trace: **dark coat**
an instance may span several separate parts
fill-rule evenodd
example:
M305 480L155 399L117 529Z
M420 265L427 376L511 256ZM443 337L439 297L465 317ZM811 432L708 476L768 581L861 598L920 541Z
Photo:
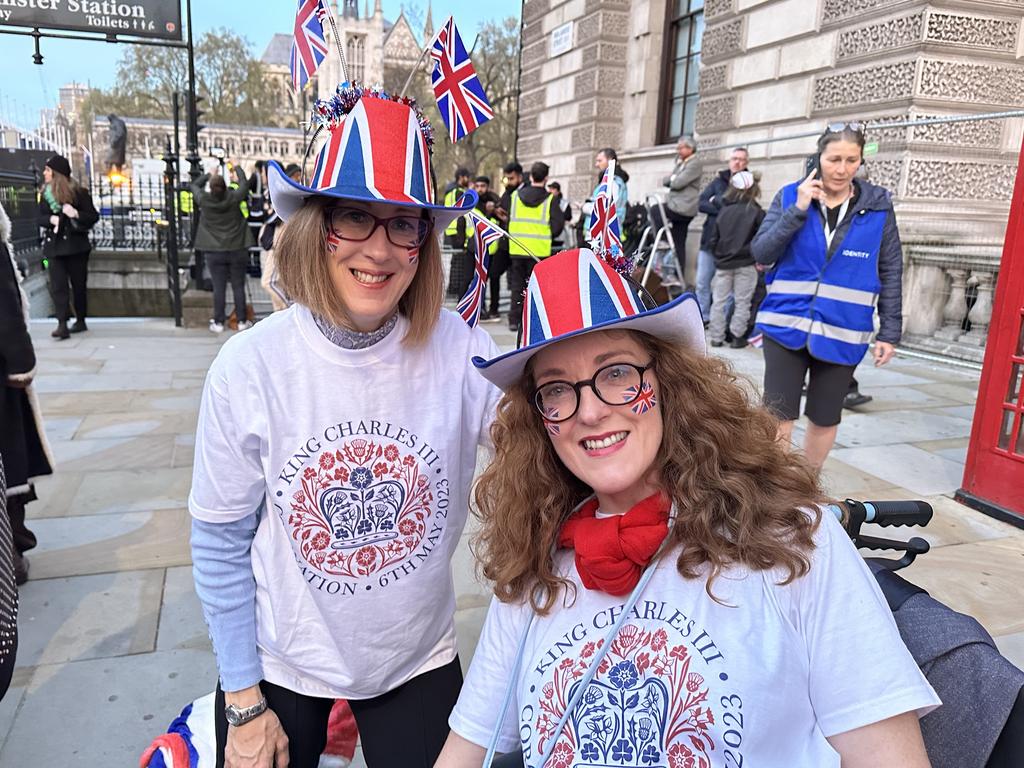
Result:
M728 189L731 176L729 167L721 170L700 194L698 206L700 212L706 214L700 244L700 250L709 251L708 242L715 223L716 218L722 206L725 194Z
M721 211L716 218L714 228L706 248L714 255L716 269L734 269L755 264L750 249L750 244L765 216L763 209L755 202L742 203L725 199Z
M243 174L235 175L239 186L233 189L229 186L224 197L219 200L205 190L205 186L211 175L205 174L195 181L191 187L197 209L201 212L194 247L201 251L237 251L246 249L253 244L253 236L239 205L248 198L248 184Z
M71 219L62 212L54 213L44 197L40 197L37 217L39 226L44 229L44 255L48 258L91 252L91 244L88 238L88 232L100 219L88 190L78 186L75 191L72 206L77 209L79 215L77 219ZM50 218L55 215L59 217L59 223L55 233Z
M18 597L14 572L14 548L11 526L7 511L6 486L3 462L0 459L0 700L8 690L15 661L13 657L17 648L17 629Z
M876 339L898 345L902 332L902 248L894 211L888 190L856 178L853 183L857 186L857 194L843 221L839 223L827 255L829 260L841 244L854 217L862 211L874 210L887 212L878 259L878 271L881 285L877 305L880 327ZM790 241L803 226L809 212L820 218L822 214L817 202L813 202L807 211L802 211L794 205L783 211L780 191L776 195L751 245L751 251L757 263L771 265L783 257Z
M52 465L45 440L40 411L32 389L12 385L13 381L31 379L35 372L36 360L26 321L23 297L7 244L9 221L4 213L0 218L0 283L0 426L0 455L5 466L9 493L27 493L30 480L35 477L52 473Z

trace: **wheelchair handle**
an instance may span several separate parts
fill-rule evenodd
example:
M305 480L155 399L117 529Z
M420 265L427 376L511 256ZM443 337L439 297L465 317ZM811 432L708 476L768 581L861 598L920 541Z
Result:
M877 524L884 527L891 526L925 526L932 520L933 512L931 505L926 502L918 500L891 500L858 502L848 499L845 503L852 513L854 507L859 506L863 507L864 522Z

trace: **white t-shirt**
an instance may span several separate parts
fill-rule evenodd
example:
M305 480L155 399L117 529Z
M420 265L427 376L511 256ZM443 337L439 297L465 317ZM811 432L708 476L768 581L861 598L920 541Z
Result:
M471 356L493 357L498 349L484 330L469 328L458 315L444 310L430 341L414 349L401 344L409 323L401 316L392 333L374 346L359 350L342 349L323 337L308 309L296 304L227 341L208 373L199 420L190 511L195 518L214 523L238 520L266 504L251 548L256 585L257 645L265 679L306 695L363 699L383 694L417 675L450 662L455 657L454 594L450 561L464 526L478 444L489 444L488 432L500 392L472 369Z
M890 612L871 574L836 520L827 514L817 533L810 573L787 586L778 586L779 573L732 569L713 583L714 594L731 606L717 604L706 595L704 579L686 580L677 573L674 553L663 558L556 744L547 766L666 766L670 768L840 766L840 759L825 738L914 709L922 715L940 703L902 642ZM596 648L620 614L625 600L581 586L571 550L558 552L555 565L578 587L575 605L536 619L527 642L513 700L503 721L498 751L523 750L526 766L535 766ZM494 727L521 634L532 613L527 604L510 605L493 600L450 726L473 744L486 745Z

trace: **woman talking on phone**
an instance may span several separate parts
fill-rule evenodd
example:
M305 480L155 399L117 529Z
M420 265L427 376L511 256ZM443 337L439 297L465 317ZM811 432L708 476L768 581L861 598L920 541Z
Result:
M802 385L810 369L805 412L808 418L804 449L809 462L820 469L834 443L845 396L856 366L865 355L875 330L874 315L877 302L879 325L872 354L877 367L891 360L902 329L902 248L889 193L885 189L854 177L863 162L864 135L861 123L831 124L818 140L816 161L803 181L791 183L778 192L750 248L757 263L768 267L766 281L768 293L757 314L757 327L764 335L765 374L764 401L779 417L778 438L788 441L799 412Z

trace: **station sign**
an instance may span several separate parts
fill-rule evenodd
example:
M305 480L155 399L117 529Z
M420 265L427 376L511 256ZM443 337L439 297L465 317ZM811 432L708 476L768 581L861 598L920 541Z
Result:
M0 28L10 26L97 33L130 37L154 38L178 41L182 40L181 9L179 0L132 0L125 2L114 0L0 0Z

